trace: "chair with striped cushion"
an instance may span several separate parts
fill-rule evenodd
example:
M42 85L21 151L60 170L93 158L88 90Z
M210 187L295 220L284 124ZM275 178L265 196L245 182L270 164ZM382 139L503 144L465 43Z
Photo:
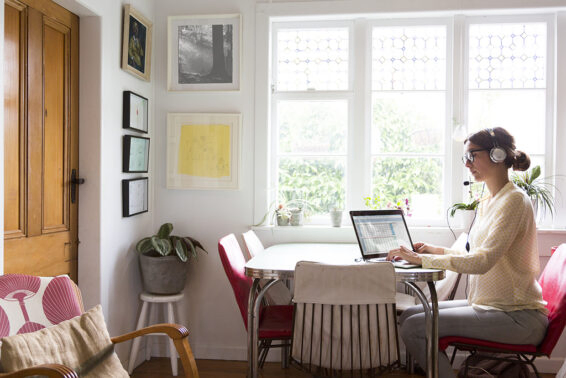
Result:
M356 376L371 376L385 372L399 366L399 350L395 302L396 283L394 266L388 262L354 265L329 265L304 261L297 263L295 271L295 288L294 297L295 309L291 361L302 369L317 376L333 376L345 374Z

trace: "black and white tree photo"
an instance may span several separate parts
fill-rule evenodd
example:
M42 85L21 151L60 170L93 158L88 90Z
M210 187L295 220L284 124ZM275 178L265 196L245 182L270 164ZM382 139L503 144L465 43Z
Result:
M178 26L178 84L184 84L233 83L233 24L196 24L194 25L184 25Z

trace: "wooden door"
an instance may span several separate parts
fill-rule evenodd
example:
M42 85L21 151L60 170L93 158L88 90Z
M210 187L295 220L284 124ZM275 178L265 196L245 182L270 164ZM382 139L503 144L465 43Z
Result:
M49 276L68 273L73 280L77 280L77 252L78 242L77 227L78 193L71 193L71 179L74 172L78 178L78 17L49 0L5 0L4 103L4 172L5 197L4 202L5 232L4 237L4 272Z

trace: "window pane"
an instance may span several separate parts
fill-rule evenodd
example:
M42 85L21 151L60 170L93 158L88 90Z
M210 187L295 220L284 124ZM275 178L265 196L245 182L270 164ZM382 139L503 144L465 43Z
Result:
M444 150L443 143L445 124L445 92L439 92L378 92L373 94L372 139L372 153L385 152L401 152L440 153Z
M381 208L387 208L388 204L409 199L409 204L411 216L417 218L437 218L441 216L442 201L443 161L439 158L408 158L386 157L374 157L372 164L372 195L380 198Z
M517 24L482 24L470 25L469 32L469 64L470 68L469 81L469 88L544 88L546 84L546 23L519 23Z
M342 157L340 158L281 158L279 161L279 202L286 202L293 199L307 200L310 208L310 215L322 214L326 213L333 207L345 208L345 173L346 159Z
M315 89L320 90L348 90L349 40L349 28L306 28L304 29L280 29L277 33L277 58L276 63L277 91L299 91Z
M278 132L279 138L279 154L289 153L306 154L346 154L346 148L348 128L348 106L346 100L334 100L330 101L279 101L277 109Z
M484 128L503 127L514 136L517 148L528 153L544 154L545 148L546 97L544 89L538 90L518 90L475 90L469 92L469 118L470 132L474 132Z
M446 26L413 26L411 27L374 27L372 38L372 90L418 90L445 89L446 81Z

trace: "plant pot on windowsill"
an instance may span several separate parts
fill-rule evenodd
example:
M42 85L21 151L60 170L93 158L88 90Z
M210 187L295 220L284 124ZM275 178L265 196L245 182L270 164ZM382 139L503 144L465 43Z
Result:
M190 237L182 237L171 235L173 227L171 223L165 223L160 228L157 235L144 238L137 243L136 248L140 255L140 266L143 284L145 291L154 294L176 294L184 290L187 274L187 262L190 257L197 257L197 248L207 252L199 241Z
M330 210L330 215L331 223L332 227L340 227L342 222L343 210L333 208L335 209Z

